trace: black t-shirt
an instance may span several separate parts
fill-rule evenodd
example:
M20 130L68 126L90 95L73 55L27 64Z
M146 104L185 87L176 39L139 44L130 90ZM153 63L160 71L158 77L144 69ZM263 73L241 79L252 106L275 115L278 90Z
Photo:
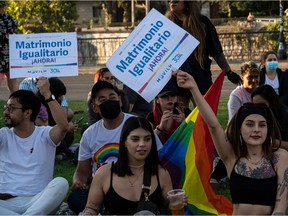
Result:
M223 52L223 50L216 30L214 26L211 22L207 17L202 15L201 20L205 26L206 35L205 40L205 49L203 54L204 56L204 68L201 68L200 64L199 63L196 59L193 52L182 65L179 69L187 72L193 76L198 86L201 93L205 94L212 84L212 80L211 67L212 60L209 58L215 56ZM181 89L179 89L181 95L191 95L189 91ZM181 28L182 26L182 22L177 20L176 24L178 24Z
M126 94L128 98L129 104L134 104L133 108L131 112L131 113L145 118L147 114L153 110L153 103L151 102L149 103L133 90L127 86L125 85L123 89L124 93Z

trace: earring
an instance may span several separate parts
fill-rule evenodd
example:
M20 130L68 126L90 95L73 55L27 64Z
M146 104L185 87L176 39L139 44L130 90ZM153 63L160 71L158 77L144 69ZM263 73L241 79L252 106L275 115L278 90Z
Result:
M240 135L240 139L239 137L240 141L240 145L243 146L243 141L241 133Z

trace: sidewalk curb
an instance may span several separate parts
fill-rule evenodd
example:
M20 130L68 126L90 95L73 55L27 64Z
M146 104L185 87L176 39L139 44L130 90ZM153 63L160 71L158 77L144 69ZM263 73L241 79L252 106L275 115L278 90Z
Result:
M80 66L79 69L79 75L84 74L95 74L96 71L101 68L106 67L106 65L104 64L98 64L100 65L92 66ZM238 60L236 61L230 61L228 62L230 66L232 71L234 71L240 74L241 66L245 61L242 61ZM288 61L286 60L279 60L279 66L284 72L287 68L288 70ZM211 66L211 71L214 72L220 72L221 70L220 68L214 60L213 59ZM260 62L255 61L256 63L260 65Z

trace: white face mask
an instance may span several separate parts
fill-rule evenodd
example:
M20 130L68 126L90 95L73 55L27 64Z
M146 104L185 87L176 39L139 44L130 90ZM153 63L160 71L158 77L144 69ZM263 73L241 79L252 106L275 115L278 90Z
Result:
M266 62L266 69L272 72L276 71L276 70L278 67L278 61L270 61Z

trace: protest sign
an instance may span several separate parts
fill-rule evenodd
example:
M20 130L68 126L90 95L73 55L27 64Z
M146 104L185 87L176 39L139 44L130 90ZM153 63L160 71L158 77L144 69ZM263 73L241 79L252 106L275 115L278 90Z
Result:
M9 35L9 44L10 66L10 78L31 77L53 77L74 76L78 76L78 61L77 40L77 36L75 32L71 33L50 33L28 34L21 34Z
M115 52L107 62L107 66L113 75L144 98L148 102L152 101L171 78L172 69L178 69L197 46L200 43L186 31L171 21L166 17L153 8Z

